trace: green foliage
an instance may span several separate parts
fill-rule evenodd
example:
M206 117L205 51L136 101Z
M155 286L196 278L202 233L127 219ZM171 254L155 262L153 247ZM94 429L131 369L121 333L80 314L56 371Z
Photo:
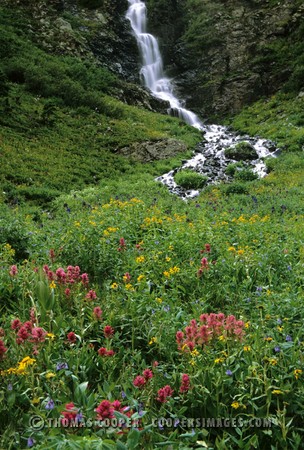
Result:
M229 158L237 160L250 160L257 159L257 154L253 146L247 142L244 141L239 143L234 146L227 148L226 148L224 152L226 157Z
M258 175L249 168L245 168L245 169L238 170L235 175L235 179L237 180L244 181L252 181L257 179L258 177Z
M203 188L206 184L208 178L190 169L183 169L179 171L178 171L174 177L175 182L186 189L199 189Z

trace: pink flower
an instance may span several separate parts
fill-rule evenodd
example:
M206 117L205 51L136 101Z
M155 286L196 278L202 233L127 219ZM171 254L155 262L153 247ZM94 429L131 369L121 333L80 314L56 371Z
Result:
M112 337L114 333L114 329L109 325L106 325L104 328L104 334L106 338L110 338Z
M36 327L32 329L32 337L35 342L44 342L45 338L45 337L47 333L43 328L39 327Z
M65 296L68 297L70 296L71 292L72 291L68 288L66 288L65 291Z
M73 402L66 404L65 407L66 411L63 411L62 414L64 417L61 421L64 426L68 426L71 421L74 424L77 419L78 411Z
M63 268L58 268L56 271L57 282L58 281L60 283L65 284L67 276Z
M97 417L99 420L103 420L107 418L111 419L114 418L114 408L111 403L111 402L107 400L103 400L98 406L95 410L97 413Z
M54 262L55 258L55 253L54 249L50 249L49 254L51 261L52 262Z
M4 354L7 352L7 348L5 346L3 341L1 339L0 342L0 360L3 359Z
M138 377L137 375L133 381L133 384L134 386L139 388L143 387L146 383L146 379L142 376L139 375Z
M94 306L93 315L96 320L100 320L102 316L102 311L100 307L98 306L96 306L95 308Z
M11 329L15 330L20 328L22 326L22 322L17 318L17 319L12 320L11 325Z
M157 401L161 402L162 403L166 403L168 398L172 396L174 391L172 389L169 385L166 385L166 386L158 390L158 394Z
M67 334L67 338L70 343L75 343L77 338L76 339L76 334L74 332L70 332Z
M187 393L190 388L190 380L189 375L185 374L182 375L182 380L180 388L180 393Z
M27 331L26 327L22 326L19 330L17 334L18 338L19 338L19 342L21 343L26 340L29 336L28 329Z
M18 270L16 265L12 265L10 269L10 272L9 273L12 277L18 274Z
M145 379L147 381L152 378L153 378L153 373L151 369L145 369L143 372L143 376Z
M89 281L88 275L87 273L83 273L82 275L81 273L81 281L83 285L88 285Z
M108 352L106 348L105 347L101 347L98 351L98 354L101 356L107 356L107 352Z
M90 290L86 295L86 298L92 300L96 299L97 297L96 292L94 290Z

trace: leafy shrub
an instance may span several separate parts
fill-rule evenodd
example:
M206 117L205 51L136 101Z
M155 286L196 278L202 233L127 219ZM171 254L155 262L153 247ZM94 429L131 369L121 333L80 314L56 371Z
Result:
M198 173L188 169L187 169L179 171L174 178L176 183L186 189L198 189L203 188L206 184L208 178Z
M229 185L226 189L226 193L227 195L240 194L248 194L248 190L244 184L236 182Z
M234 176L234 175L238 168L244 167L242 162L237 162L239 163L234 163L228 164L225 170L225 173L229 176Z
M250 169L248 168L244 169L243 169L236 171L235 175L235 179L237 180L244 181L252 181L257 179L258 177L258 175Z
M253 146L247 142L244 141L239 143L234 146L227 148L224 152L226 157L229 158L237 160L253 160L258 158L258 156Z

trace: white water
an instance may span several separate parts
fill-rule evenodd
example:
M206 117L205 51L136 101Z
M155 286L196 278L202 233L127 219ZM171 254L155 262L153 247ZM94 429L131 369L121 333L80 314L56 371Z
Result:
M193 127L203 130L204 128L202 123L194 113L184 108L180 100L174 94L173 86L170 79L165 76L163 68L163 63L159 48L158 43L155 37L147 32L146 28L147 22L147 12L145 3L139 0L128 0L129 6L126 16L130 21L133 30L140 50L143 65L140 72L141 78L143 83L157 98L168 101L170 105L169 113L177 116Z
M179 117L190 125L205 132L204 136L205 142L199 145L200 151L180 168L190 168L200 173L208 176L208 184L229 179L225 174L225 169L229 163L234 162L225 158L225 149L243 141L250 142L256 151L258 158L248 164L261 177L266 176L266 166L261 158L277 155L269 151L275 146L272 142L262 139L245 136L239 136L229 131L226 127L218 125L211 125L205 126L194 113L184 108L181 101L175 96L173 86L170 79L165 76L162 59L156 38L147 32L147 11L145 3L140 0L128 0L129 6L126 16L130 22L140 50L143 64L140 73L142 82L157 98L168 101L170 105L168 113ZM173 170L156 179L169 187L170 191L186 198L193 197L199 194L199 191L190 190L186 191L175 183L174 176L177 170ZM213 171L209 169L208 164L213 166Z

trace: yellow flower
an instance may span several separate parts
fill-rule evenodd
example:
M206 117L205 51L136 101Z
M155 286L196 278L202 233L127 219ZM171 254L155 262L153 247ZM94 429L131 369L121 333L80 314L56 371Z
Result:
M137 279L138 282L140 282L144 279L144 275L139 275Z
M219 364L223 362L224 360L224 358L216 358L214 361L215 364Z
M52 289L55 289L56 287L56 285L54 281L52 281L49 286L51 290Z
M74 224L75 227L80 227L80 225L81 225L79 221L75 221Z
M195 349L189 353L192 355L190 356L194 357L198 356L200 354L198 350L196 349Z
M283 391L279 390L280 389L276 389L272 391L272 394L277 395L283 394Z
M111 286L112 289L116 290L118 287L118 285L115 281Z
M220 340L218 341L225 342L226 341L226 337L224 335L220 335L218 339Z
M294 373L295 378L298 380L303 371L300 369L295 369L293 373Z
M269 363L273 366L277 365L278 361L276 360L278 359L273 358L269 359Z
M127 283L129 284L126 284L125 288L127 289L125 290L134 291L134 289L131 283Z
M166 278L170 278L170 273L168 271L164 271L163 274Z
M236 251L235 247L232 246L228 248L228 251L231 252L235 252Z
M239 255L243 255L245 251L242 249L241 249L237 251L238 256Z
M278 326L277 329L279 332L283 332L283 327L282 326Z
M40 401L41 400L37 397L34 397L31 402L33 405L37 405Z
M166 259L166 262L170 262L171 260L171 258L169 257L164 258Z
M243 348L245 352L250 352L251 351L251 347L249 346L244 346L244 348Z
M265 336L264 341L270 342L274 339L271 337L266 337Z
M191 366L195 366L196 365L196 361L193 359L191 359L189 363Z
M156 298L156 302L160 304L163 302L162 298Z
M143 263L145 261L145 257L143 256L139 256L136 258L136 262L139 263Z
M37 360L32 358L28 356L24 358L23 359L23 360L17 364L24 364L26 366L34 364L36 361Z
M246 322L244 326L245 326L245 327L247 330L250 326L250 322Z
M51 340L55 339L56 336L52 333L47 333L46 336L46 338L50 338Z
M149 345L152 345L153 343L157 343L157 338L156 337L152 337L150 341L149 340Z
M48 381L50 378L56 377L56 374L52 372L48 372L45 376L45 377Z
M235 401L231 404L232 408L237 409L242 405L237 401Z

